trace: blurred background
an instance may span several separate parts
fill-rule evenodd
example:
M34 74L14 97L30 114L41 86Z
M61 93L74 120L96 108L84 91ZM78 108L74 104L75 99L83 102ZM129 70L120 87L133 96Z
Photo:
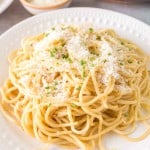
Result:
M102 8L112 10L126 14L134 17L150 25L150 0L72 0L72 1L69 7L91 7ZM1 34L8 29L19 22L27 18L33 16L28 12L26 11L19 1L20 0L14 0L7 10L0 14L0 34ZM0 1L0 6L1 4L1 0Z

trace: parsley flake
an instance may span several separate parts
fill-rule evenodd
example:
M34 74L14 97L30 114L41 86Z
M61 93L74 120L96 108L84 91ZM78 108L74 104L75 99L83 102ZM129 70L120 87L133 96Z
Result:
M49 103L48 107L49 107L53 104Z
M121 42L121 45L124 45L124 42Z
M47 37L49 34L50 33L45 33L45 37Z
M133 63L132 60L128 60L128 63L131 63L129 64Z
M94 31L93 28L89 28L89 32L93 33L92 32Z
M69 57L68 54L62 54L62 58L65 59L67 59Z
M82 78L85 78L86 76L85 70L82 70Z
M91 63L90 65L91 67L95 67L95 64Z
M120 65L123 66L123 63L121 61Z
M45 89L50 89L50 86L46 86Z
M76 108L78 106L76 105L73 103L72 102L71 107Z
M46 93L47 95L48 96L52 93L49 91Z
M121 49L116 50L119 51L121 51Z
M71 58L68 57L66 60L70 63L73 63L73 60L72 62Z
M83 67L86 63L86 61L85 60L81 60L80 63Z
M81 90L81 86L79 86L75 89L79 91Z
M90 61L94 61L95 59L95 57L90 57L90 59L89 57Z
M105 59L102 61L105 63L108 61Z
M55 30L55 27L50 28L53 30Z
M57 49L58 48L55 48L50 51L50 56L53 57L56 55Z
M54 84L55 86L59 84L58 83L56 80Z
M126 113L124 115L125 117L129 117L127 116L130 114Z

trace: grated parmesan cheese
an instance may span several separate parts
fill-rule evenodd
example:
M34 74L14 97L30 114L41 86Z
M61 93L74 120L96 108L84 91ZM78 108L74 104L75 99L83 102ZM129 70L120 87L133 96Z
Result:
M83 39L79 36L73 36L68 42L67 46L66 46L69 53L73 58L80 59L84 59L88 57L89 53L86 47L83 42Z
M101 52L101 61L104 62L102 61L106 60L106 63L105 61L103 69L105 74L103 77L102 81L103 83L107 83L108 82L108 78L109 76L113 76L115 79L119 79L119 72L118 74L119 67L117 61L118 63L117 53L116 55L115 49L111 49L113 48L109 45L109 43L105 41L103 42L102 43L100 48Z
M21 66L25 66L27 71L30 71L24 74L24 70L20 70L23 75L20 78L20 82L27 90L28 79L25 75L31 72L34 74L38 74L37 79L42 81L41 85L36 84L36 79L32 79L35 83L33 83L36 88L40 91L35 95L40 96L41 93L45 92L45 86L48 84L52 84L54 78L53 75L58 72L69 72L73 68L77 69L80 74L86 76L93 67L98 66L102 66L103 73L97 73L97 80L105 85L109 83L111 77L115 78L117 82L116 90L117 89L121 90L124 93L130 92L130 89L126 83L122 81L123 79L120 74L119 71L125 72L129 73L130 70L126 70L124 66L119 65L119 61L124 59L124 54L119 50L125 47L117 46L120 44L112 44L104 38L100 40L96 40L96 35L92 36L88 29L73 30L71 28L64 26L59 26L47 32L50 33L43 39L34 45L33 57L27 62L22 62L19 64L20 68L24 68ZM63 101L67 99L68 93L63 86L61 78L58 86L54 89L51 95L58 100ZM50 46L57 46L57 44L55 45L55 41L60 42L61 48L56 50L54 56L50 55L51 50ZM96 51L100 51L97 53L92 53L91 49L89 49L89 43L95 43ZM69 59L73 60L70 64ZM63 40L65 44L61 45ZM34 93L35 92L30 89ZM25 91L28 92L30 91Z
M34 45L36 46L34 47L36 51L37 50L44 50L48 48L50 44L51 44L56 40L58 40L63 37L63 32L59 31L52 31L52 33L51 31L47 37L46 37L41 41Z

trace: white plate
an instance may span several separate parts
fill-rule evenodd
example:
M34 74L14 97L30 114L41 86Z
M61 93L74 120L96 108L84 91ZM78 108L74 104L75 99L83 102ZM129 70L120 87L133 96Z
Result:
M8 68L7 57L10 52L15 49L20 47L20 42L22 38L30 35L35 35L48 29L52 25L60 23L73 23L78 24L87 22L88 23L92 23L97 26L101 28L112 28L116 30L120 35L133 41L139 45L145 52L150 53L150 27L147 25L135 19L125 15L110 11L101 9L89 8L71 8L67 9L64 9L51 12L36 16L35 16L24 21L15 26L3 34L0 38L0 47L1 51L0 56L0 86L7 77L8 73ZM13 125L9 123L3 118L0 113L0 150L37 150L37 146L39 148L40 143L26 135L20 130ZM150 137L140 142L136 143L127 142L127 141L115 135L107 135L104 142L107 146L107 150L113 150L111 149L120 150L150 150ZM145 128L141 127L134 134L140 134ZM55 150L58 148L53 148L51 149Z
M0 0L0 14L6 10L11 4L13 1L14 0Z

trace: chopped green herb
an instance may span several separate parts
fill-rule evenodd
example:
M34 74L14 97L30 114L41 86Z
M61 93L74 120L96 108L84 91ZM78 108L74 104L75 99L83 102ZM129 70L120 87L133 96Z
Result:
M128 60L128 63L131 63L129 64L133 63L132 60Z
M50 89L50 86L46 86L45 89Z
M60 45L63 47L64 47L66 43L64 42Z
M124 45L124 42L121 42L121 45Z
M83 67L86 63L86 61L85 60L81 60L80 63Z
M54 48L54 49L50 51L50 56L53 57L56 55L57 49L58 48Z
M70 63L74 62L71 60L72 59L68 57L66 60Z
M116 50L119 51L121 51L121 49Z
M85 70L82 70L82 78L85 78L86 76Z
M62 54L62 58L65 59L67 59L69 57L68 54Z
M120 65L123 66L123 63L121 61Z
M91 63L90 65L91 67L95 67L95 64Z
M56 48L56 47L52 50L56 52L59 50Z
M49 91L45 94L47 94L47 96L52 92Z
M50 52L50 56L53 57L55 56L55 53L54 52Z
M105 59L102 61L105 63L108 61Z
M58 83L56 80L54 84L55 86L59 84Z
M76 108L78 106L73 103L71 103L71 107Z
M55 27L50 28L53 30L55 30Z
M89 57L90 61L94 61L95 59L95 57L90 57L90 59Z
M80 63L80 64L82 67L82 78L85 78L86 75L85 70L85 66L87 62L85 60L81 60Z
M81 90L81 86L80 86L75 89L79 91Z
M128 117L129 114L127 112L123 115L126 117Z
M92 32L94 31L93 28L89 28L89 32L93 33Z
M67 29L67 27L61 27L62 31L63 30Z
M52 91L56 90L56 86L55 85L51 87L51 90L54 90Z
M49 107L53 104L49 103L48 107Z
M49 34L50 33L45 33L46 38Z
M138 61L138 64L141 64L142 62L142 60Z
M108 53L108 56L112 55L112 53Z
M49 93L50 95L52 91L53 93L56 89L56 82L53 83L53 84L45 87L45 90L47 91L45 91L48 97Z

